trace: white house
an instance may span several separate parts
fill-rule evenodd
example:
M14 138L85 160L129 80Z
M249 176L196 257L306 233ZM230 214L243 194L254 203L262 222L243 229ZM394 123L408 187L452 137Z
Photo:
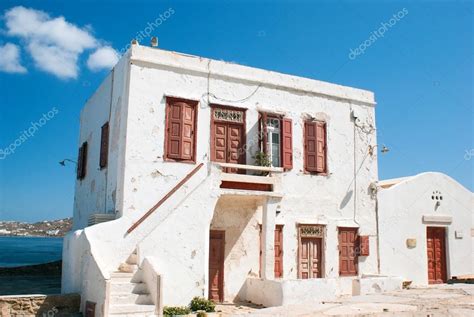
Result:
M268 306L329 299L338 295L355 294L400 287L401 279L378 276L376 200L377 165L374 94L368 91L133 44L86 104L81 114L80 146L74 210L74 231L65 238L63 256L63 292L79 292L82 296L82 309L92 316L158 313L163 305L186 305L196 295L219 301L247 300Z
M410 177L379 182L378 203L379 235L381 272L385 274L400 276L416 285L423 285L439 283L444 283L449 279L456 276L473 274L474 270L473 238L474 228L473 224L474 208L473 194L456 181L444 174L429 172Z

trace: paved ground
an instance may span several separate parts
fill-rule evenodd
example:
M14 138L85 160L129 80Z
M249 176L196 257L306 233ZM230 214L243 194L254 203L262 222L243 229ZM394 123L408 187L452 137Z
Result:
M414 316L432 317L457 316L474 317L474 285L464 284L457 284L453 285L440 285L423 288L416 288L381 294L347 297L321 304L311 303L303 303L298 305L264 308L256 306L238 305L218 305L217 309L221 311L221 316L345 316L399 316L403 317Z

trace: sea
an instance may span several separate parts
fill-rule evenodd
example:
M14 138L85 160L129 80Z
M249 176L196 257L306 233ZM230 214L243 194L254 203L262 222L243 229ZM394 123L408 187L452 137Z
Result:
M5 295L49 294L60 294L61 290L61 274L44 272L46 274L14 273L10 273L8 268L41 264L61 260L63 239L61 238L37 237L0 237L0 296Z
M0 237L0 267L13 267L31 265L46 263L61 260L62 256L62 249L63 239L61 238L45 237Z

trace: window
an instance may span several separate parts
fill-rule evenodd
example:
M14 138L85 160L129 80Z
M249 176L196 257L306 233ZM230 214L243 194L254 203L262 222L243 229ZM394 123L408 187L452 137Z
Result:
M304 132L305 170L309 172L318 173L323 173L323 174L327 172L327 165L326 161L327 156L326 135L326 123L319 121L305 121Z
M196 135L195 131L197 111L197 102L188 100L173 98L167 98L166 115L165 157L166 160L188 162L195 162L195 149Z
M102 126L101 131L101 135L100 156L100 163L99 161L100 168L103 168L107 166L108 161L108 157L109 137L109 123L107 122Z
M78 159L77 170L77 179L81 180L85 178L86 174L87 160L87 151L88 145L85 141L79 149Z
M265 113L261 113L260 116L260 126L259 124L261 141L261 151L268 155L268 157L272 167L283 167L286 169L292 169L292 123L291 119L283 118Z

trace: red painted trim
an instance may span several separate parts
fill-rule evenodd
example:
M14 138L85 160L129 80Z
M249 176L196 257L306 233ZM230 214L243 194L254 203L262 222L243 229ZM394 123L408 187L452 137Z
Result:
M233 189L248 190L265 191L269 192L272 191L272 185L270 184L246 183L248 182L227 181L222 181L220 187L220 188Z
M130 233L136 228L158 208L169 198L183 185L203 166L203 163L201 163L196 167L188 174L174 187L156 204L145 214L127 230L127 233Z

